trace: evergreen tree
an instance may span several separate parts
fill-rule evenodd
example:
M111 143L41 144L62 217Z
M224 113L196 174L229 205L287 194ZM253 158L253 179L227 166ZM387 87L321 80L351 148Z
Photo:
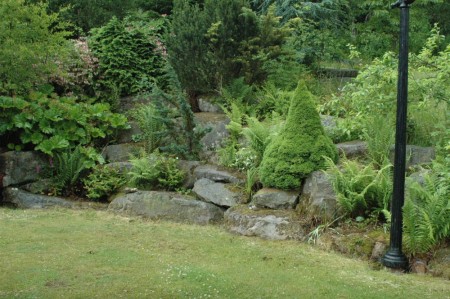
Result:
M285 126L278 136L273 139L264 153L260 168L260 178L264 186L282 189L299 189L303 178L314 171L323 168L325 161L324 156L329 157L333 160L337 160L337 151L331 140L326 136L320 120L319 115L315 108L313 96L307 89L304 82L300 82L292 97L288 115Z
M208 45L206 36L210 23L198 4L191 5L188 0L175 0L171 25L172 31L166 39L170 63L174 69L182 86L187 92L192 99L198 93L208 91L213 89L212 81L213 73L211 69L211 63L208 54Z

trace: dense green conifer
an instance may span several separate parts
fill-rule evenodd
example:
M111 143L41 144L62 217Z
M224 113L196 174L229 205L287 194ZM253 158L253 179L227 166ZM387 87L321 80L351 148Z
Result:
M330 138L326 136L320 120L319 115L315 108L313 96L307 89L304 82L300 82L292 97L291 103L285 126L281 132L269 145L264 154L260 169L260 175L263 185L267 187L273 187L283 189L295 189L301 186L302 179L312 172L324 167L324 156L330 157L333 161L337 159L337 151Z

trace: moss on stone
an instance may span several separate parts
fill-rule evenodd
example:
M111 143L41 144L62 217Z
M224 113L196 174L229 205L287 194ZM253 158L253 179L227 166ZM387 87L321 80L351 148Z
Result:
M324 155L334 160L338 157L336 149L330 138L326 136L320 120L320 116L316 110L313 96L307 89L304 82L300 82L292 97L288 115L285 126L281 132L268 146L264 154L260 169L260 175L262 183L266 187L271 187L288 190L300 188L302 179L312 172L324 167Z

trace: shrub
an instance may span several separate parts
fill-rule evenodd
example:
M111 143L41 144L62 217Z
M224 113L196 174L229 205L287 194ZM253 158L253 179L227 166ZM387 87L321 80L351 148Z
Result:
M52 12L59 12L64 19L73 23L79 33L82 31L86 34L93 28L97 28L105 25L112 17L116 17L119 19L123 19L127 13L140 8L146 10L155 10L167 13L170 11L172 0L126 0L128 1L117 0L45 0L48 4L48 10ZM28 2L35 3L42 2L42 0L25 0Z
M155 151L148 155L144 152L138 157L131 158L132 167L128 174L129 183L135 187L147 189L155 189L174 190L182 184L184 177L184 173L178 167L178 160Z
M302 179L312 172L325 166L325 156L329 157L333 160L337 160L337 151L332 142L325 134L324 130L321 124L319 115L315 108L312 94L307 89L304 83L300 82L291 100L291 104L285 126L278 136L274 138L268 146L264 154L260 167L260 178L264 186L285 189L295 189L300 187Z
M201 149L200 139L206 134L207 130L203 128L196 123L193 111L185 93L181 89L179 82L170 66L167 66L167 79L168 85L164 90L157 85L150 94L151 99L158 111L158 120L163 121L163 127L161 131L164 136L162 143L165 145L159 148L163 152L172 154L187 159L196 159Z
M68 94L73 94L81 96L85 95L91 97L96 96L95 85L95 80L98 76L98 59L93 55L91 49L88 47L87 38L81 37L75 40L72 40L75 50L73 54L65 64L67 68L67 74L62 75L56 74L51 77L51 83L55 88L59 95Z
M34 5L26 5L24 0L1 0L0 5L0 57L0 95L26 95L30 89L42 84L48 83L51 77L57 75L65 76L65 63L73 47L65 38L71 33L65 30L66 24L60 22L58 14L46 14L46 5L41 3Z
M114 17L105 26L93 30L89 44L94 54L99 60L99 67L100 79L97 83L106 88L113 86L117 87L120 95L131 95L140 92L150 90L153 84L165 85L163 81L165 58L165 51L160 37L164 27L164 19L157 19L149 20L149 16L142 16L128 16L122 21Z
M439 30L436 26L422 51L418 54L410 54L410 73L408 99L409 107L407 141L419 145L429 146L430 141L434 142L435 133L442 134L442 125L446 120L446 111L450 97L450 45L443 51L437 52L443 37L439 34ZM342 94L325 104L322 108L322 112L345 118L343 122L338 122L338 126L342 139L352 140L364 137L364 125L368 118L375 116L394 118L396 99L396 86L398 71L397 56L390 52L376 59L369 65L364 68L352 82L344 87ZM422 110L430 107L438 107L439 111L432 117L422 117Z
M83 180L84 188L87 192L86 196L91 199L96 200L102 200L107 198L119 190L126 182L126 177L119 169L102 165L97 165L89 175Z

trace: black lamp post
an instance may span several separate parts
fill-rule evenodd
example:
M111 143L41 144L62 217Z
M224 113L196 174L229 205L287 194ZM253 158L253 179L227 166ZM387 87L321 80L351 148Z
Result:
M402 250L402 209L404 202L405 176L406 152L406 129L407 107L408 68L408 36L409 14L409 6L416 0L398 0L391 8L399 8L401 12L400 23L400 49L399 54L397 102L396 130L395 143L394 177L393 182L393 197L391 205L391 217L390 246L389 250L381 260L382 264L391 268L406 269L408 265L408 261Z

